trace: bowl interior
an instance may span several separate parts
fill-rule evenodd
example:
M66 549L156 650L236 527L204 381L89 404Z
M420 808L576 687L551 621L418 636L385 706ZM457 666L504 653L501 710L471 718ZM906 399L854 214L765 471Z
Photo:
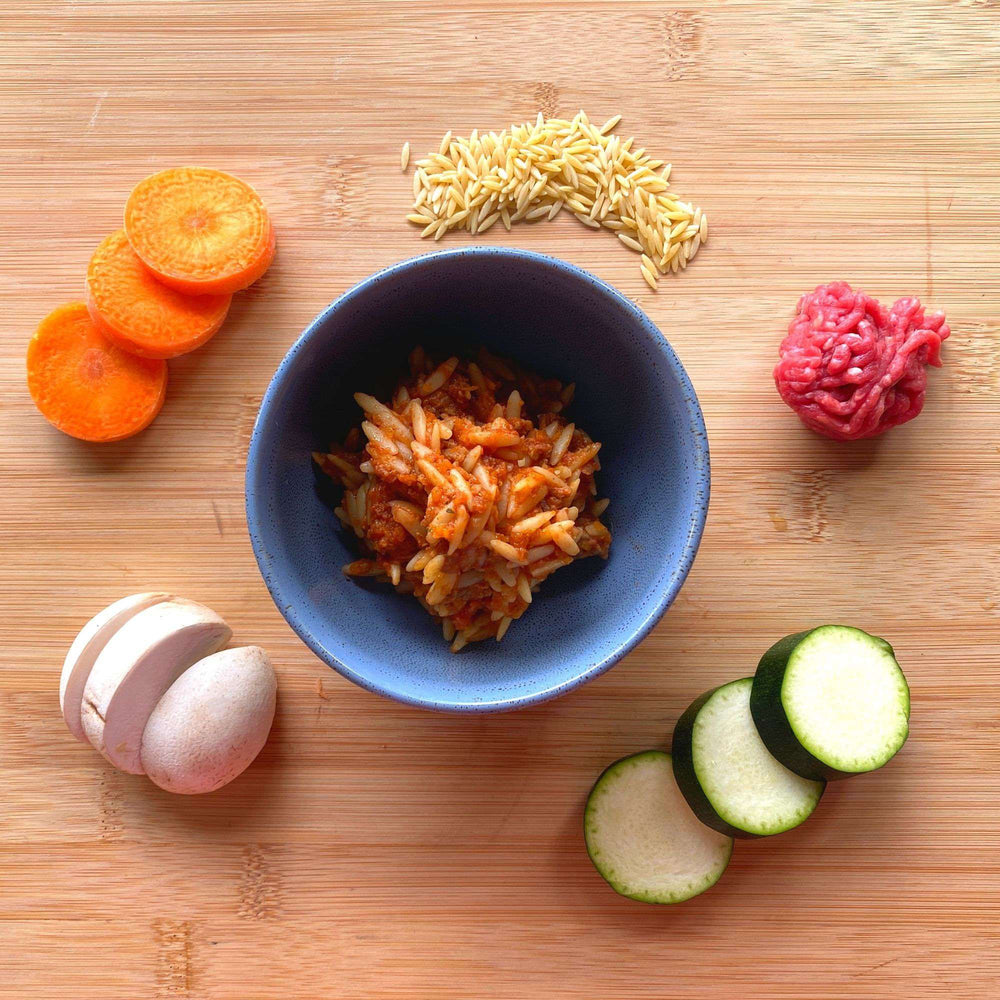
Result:
M612 664L654 624L683 581L700 538L708 492L708 449L700 410L686 375L661 335L638 309L600 281L558 261L525 252L478 249L428 255L384 271L358 286L319 316L285 358L265 398L253 437L247 475L248 517L255 553L276 604L302 638L324 660L361 685L402 700L440 709L487 710L511 707L557 694ZM360 415L351 394L363 390L385 399L417 343L434 352L482 344L538 372L578 386L568 415L603 445L597 495L611 498L605 519L614 535L608 562L587 558L555 572L541 587L532 606L499 643L487 640L450 654L438 624L411 598L380 584L347 580L340 568L358 555L355 538L342 528L332 509L339 494L313 467L311 453L344 436Z

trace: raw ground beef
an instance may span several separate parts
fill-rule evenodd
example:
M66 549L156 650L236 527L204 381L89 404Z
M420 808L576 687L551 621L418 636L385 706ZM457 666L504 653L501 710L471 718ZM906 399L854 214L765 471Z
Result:
M941 366L940 345L951 334L942 312L927 316L917 298L901 298L889 309L862 292L854 292L846 282L832 282L802 296L783 343L773 377L781 397L811 429L837 440L853 440L874 436L918 416L924 404L927 365Z

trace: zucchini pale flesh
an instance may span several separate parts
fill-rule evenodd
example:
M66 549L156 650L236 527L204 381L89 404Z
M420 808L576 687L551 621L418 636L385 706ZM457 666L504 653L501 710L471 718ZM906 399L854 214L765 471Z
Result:
M834 780L880 768L900 749L908 736L909 688L891 647L885 640L852 627L829 625L784 637L763 655L754 678L749 705L757 728L770 753L796 774L815 779Z
M753 678L744 678L720 686L699 697L682 715L674 730L672 751L677 782L695 814L710 827L731 836L744 838L767 836L787 831L803 822L816 807L825 787L825 782L806 779L792 772L771 755L758 734L749 707Z
M587 850L598 872L620 895L650 903L676 903L700 894L716 883L729 863L734 840L700 823L689 807L676 783L670 755L661 751L646 751L622 759L609 766L598 778L588 798L584 819Z

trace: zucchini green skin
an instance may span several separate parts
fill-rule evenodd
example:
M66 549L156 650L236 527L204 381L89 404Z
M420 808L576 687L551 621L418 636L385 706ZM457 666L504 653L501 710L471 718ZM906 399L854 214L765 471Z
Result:
M758 664L751 692L750 708L754 723L763 742L771 754L791 771L805 778L830 781L851 777L860 772L842 771L817 758L802 746L787 716L782 699L782 689L789 659L799 644L816 629L812 629L785 636L766 651ZM886 643L891 654L893 648Z
M691 703L675 724L671 747L675 779L689 805L699 820L711 828L735 838L756 839L762 835L749 832L733 826L718 814L707 797L696 775L693 758L693 730L698 714L713 694L724 684L706 692Z
M808 752L799 742L790 724L781 699L781 691L788 660L799 643L809 634L808 630L786 636L772 645L761 657L754 678L750 700L751 714L759 734L768 751L787 768L800 776L813 779L835 780L844 776L840 771L835 772Z

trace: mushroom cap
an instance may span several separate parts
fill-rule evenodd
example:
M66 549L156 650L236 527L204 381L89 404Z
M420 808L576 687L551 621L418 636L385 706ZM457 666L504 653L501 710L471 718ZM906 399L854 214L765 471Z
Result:
M142 736L141 763L147 775L158 786L173 793L196 794L217 790L243 772L259 753L268 738L275 711L277 684L275 672L264 649L250 646L223 650L200 660L177 678L151 713Z

